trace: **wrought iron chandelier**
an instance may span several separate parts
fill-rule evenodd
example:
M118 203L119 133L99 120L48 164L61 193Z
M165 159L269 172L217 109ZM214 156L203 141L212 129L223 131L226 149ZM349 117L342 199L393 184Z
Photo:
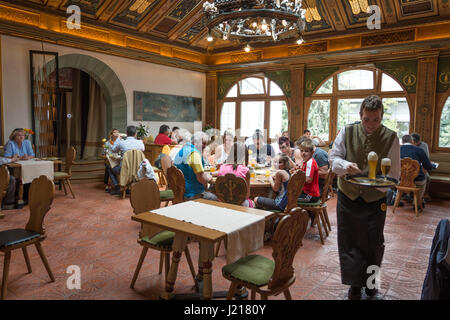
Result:
M203 7L207 19L208 41L218 38L247 44L246 51L249 51L249 43L256 42L273 42L286 39L295 39L299 45L303 42L302 35L305 29L305 11L302 7L302 0L206 0Z

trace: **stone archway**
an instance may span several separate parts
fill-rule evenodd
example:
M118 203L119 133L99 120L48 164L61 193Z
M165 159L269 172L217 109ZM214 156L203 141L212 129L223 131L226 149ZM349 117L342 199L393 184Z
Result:
M127 101L125 91L121 82L115 73L110 67L100 60L91 56L80 54L67 54L58 57L59 68L75 68L87 73L98 83L102 90L106 101L106 105L107 115L106 124L107 132L113 128L126 128L127 124ZM49 66L48 70L53 70L55 66ZM53 61L48 64L54 64L54 59Z

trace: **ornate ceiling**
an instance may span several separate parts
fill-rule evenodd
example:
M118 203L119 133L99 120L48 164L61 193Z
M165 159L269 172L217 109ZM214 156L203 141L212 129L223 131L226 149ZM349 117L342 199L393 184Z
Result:
M190 49L202 53L217 53L235 50L237 45L229 41L217 40L212 43L206 42L205 20L203 16L203 0L5 0L0 2L7 5L62 17L67 16L66 8L71 5L79 6L82 14L81 23L85 22L89 25L128 34L132 36ZM373 32L367 28L366 23L369 16L366 11L368 5L378 5L381 9L381 26L384 31L401 27L418 25L437 21L450 20L450 1L434 0L303 0L306 10L307 27L304 39L312 41Z

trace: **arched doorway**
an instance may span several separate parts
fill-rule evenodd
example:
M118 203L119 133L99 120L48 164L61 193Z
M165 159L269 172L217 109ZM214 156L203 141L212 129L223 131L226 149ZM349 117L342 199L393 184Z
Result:
M103 95L106 108L104 115L106 122L98 140L98 146L90 146L99 149L101 144L101 138L106 137L107 133L113 128L117 128L120 130L124 130L127 124L127 103L125 91L121 82L115 73L110 67L100 60L94 57L80 54L68 54L59 56L59 71L68 69L77 70L91 77L95 81ZM47 70L53 70L54 61L50 61ZM84 150L84 144L81 150Z

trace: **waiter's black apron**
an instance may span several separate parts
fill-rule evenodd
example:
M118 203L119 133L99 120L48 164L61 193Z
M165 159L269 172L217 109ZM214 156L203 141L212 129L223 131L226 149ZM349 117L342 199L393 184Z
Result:
M383 233L386 215L386 198L371 203L367 203L360 197L355 200L349 199L342 191L338 192L337 210L338 244L340 263L342 283L346 285L362 287L366 285L367 278L373 274L373 271L368 273L367 268L372 265L381 266L384 250L384 238Z

